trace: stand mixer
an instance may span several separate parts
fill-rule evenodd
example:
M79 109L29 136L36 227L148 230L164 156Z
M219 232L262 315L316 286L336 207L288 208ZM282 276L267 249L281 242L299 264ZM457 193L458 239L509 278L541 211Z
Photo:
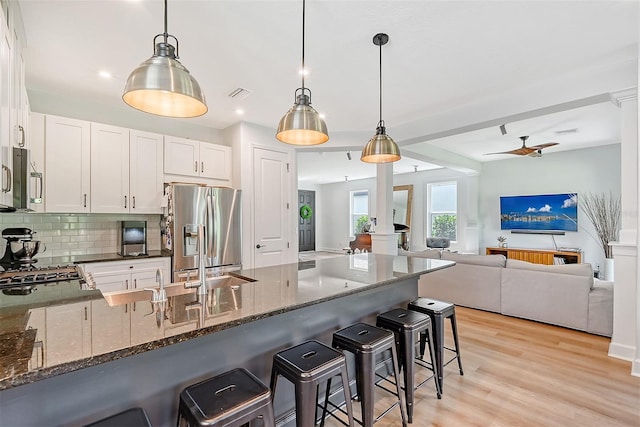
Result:
M28 265L38 261L33 258L37 253L46 251L46 246L41 242L33 239L36 232L28 228L7 228L2 231L2 237L7 240L7 244L4 255L0 260L0 265L5 266L10 266L15 267L24 264Z

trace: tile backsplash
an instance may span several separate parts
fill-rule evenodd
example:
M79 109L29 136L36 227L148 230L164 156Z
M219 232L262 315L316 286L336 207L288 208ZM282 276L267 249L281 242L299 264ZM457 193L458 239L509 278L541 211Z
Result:
M29 228L37 232L35 239L44 242L48 250L41 257L51 257L73 255L82 255L108 253L115 253L119 252L118 241L118 234L120 230L120 220L147 221L147 250L161 250L160 229L161 215L93 214L48 214L26 213L1 213L0 218L0 228L24 227ZM0 242L3 246L6 241Z

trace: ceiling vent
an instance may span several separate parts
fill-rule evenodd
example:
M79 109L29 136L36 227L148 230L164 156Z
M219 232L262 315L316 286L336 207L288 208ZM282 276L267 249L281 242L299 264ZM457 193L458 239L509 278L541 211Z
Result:
M235 100L242 100L249 96L252 92L252 91L242 88L237 88L228 93L228 97L229 97Z

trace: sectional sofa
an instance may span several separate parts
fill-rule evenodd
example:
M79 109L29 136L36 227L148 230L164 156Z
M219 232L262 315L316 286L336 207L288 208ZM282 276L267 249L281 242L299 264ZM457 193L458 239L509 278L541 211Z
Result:
M541 265L506 258L502 255L475 255L436 250L426 250L417 252L399 251L399 255L423 257L456 261L455 266L422 276L419 281L419 291L421 296L448 301L459 305L537 321L610 337L612 333L613 317L613 283L594 279L591 264Z

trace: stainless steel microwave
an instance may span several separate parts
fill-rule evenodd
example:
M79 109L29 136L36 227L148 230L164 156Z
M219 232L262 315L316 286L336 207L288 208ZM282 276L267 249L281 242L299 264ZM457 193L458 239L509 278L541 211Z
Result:
M36 171L30 172L31 167L29 151L27 149L14 147L12 150L12 167L2 164L3 182L3 186L2 191L6 193L12 192L13 199L12 206L5 206L4 212L14 211L13 210L29 211L31 204L42 204L43 182L43 177L42 173ZM30 194L30 179L35 179L35 187L32 189L34 194Z

